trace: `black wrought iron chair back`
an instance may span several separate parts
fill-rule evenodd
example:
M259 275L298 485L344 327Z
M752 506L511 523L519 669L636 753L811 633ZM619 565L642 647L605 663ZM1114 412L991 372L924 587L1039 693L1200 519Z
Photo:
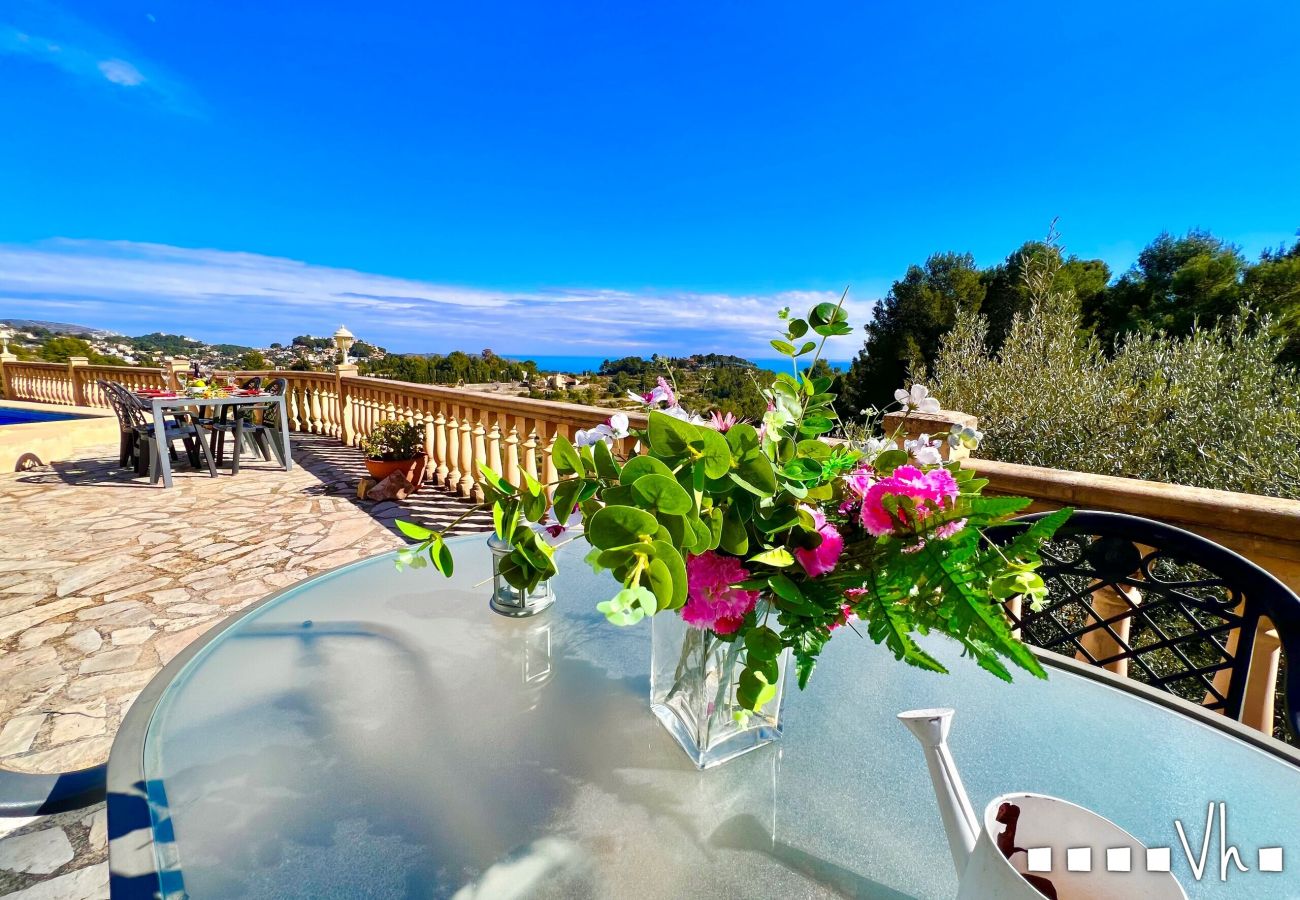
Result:
M1285 689L1286 722L1293 735L1300 735L1300 598L1272 575L1236 553L1201 536L1152 520L1116 513L1077 511L1043 550L1041 572L1050 594L1038 611L1010 603L1007 611L1026 642L1103 667L1241 720L1259 620L1266 617L1276 629L1286 658L1296 663L1287 669ZM994 540L1005 541L1044 514L1032 514L989 533Z
M260 376L253 376L242 382L238 387L242 390L250 390L261 389L263 382L263 378Z

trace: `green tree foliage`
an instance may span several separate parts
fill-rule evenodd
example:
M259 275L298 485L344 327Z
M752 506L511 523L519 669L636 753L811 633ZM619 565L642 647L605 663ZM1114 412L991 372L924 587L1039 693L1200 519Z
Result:
M247 370L254 371L263 370L268 368L266 359L260 351L254 349L246 351L240 355L237 363L237 367L242 370Z
M380 375L398 380L426 384L481 383L499 381L517 382L534 378L537 374L536 362L530 361L518 362L492 354L488 356L467 354L461 351L454 351L445 355L390 354L379 359L362 360L361 369L364 374Z
M1197 321L1209 325L1235 313L1243 297L1241 279L1248 264L1239 249L1203 230L1193 230L1181 238L1164 232L1141 252L1136 263L1107 290L1097 294L1083 303L1084 322L1096 333L1105 347L1110 347L1123 335L1130 332L1149 333L1157 330L1176 335L1189 334Z
M124 360L116 356L97 353L85 339L68 335L52 335L43 340L35 354L42 360L54 362L65 362L72 357L86 357L91 364L102 365L128 365Z
M988 339L995 350L1005 341L1015 315L1024 315L1030 308L1030 296L1025 277L1027 266L1050 255L1054 273L1054 288L1065 296L1073 296L1080 304L1089 304L1106 289L1111 276L1109 267L1101 259L1084 260L1072 255L1064 260L1058 247L1042 241L1032 241L1026 243L1007 257L1004 262L983 272L986 294L980 310L988 322Z
M1278 361L1293 367L1300 367L1300 239L1289 249L1284 247L1274 251L1265 251L1259 263L1246 271L1243 281L1243 293L1247 303L1272 319L1274 335L1283 342Z
M843 405L852 412L886 404L911 370L931 363L942 336L954 325L960 312L979 312L987 291L983 275L971 255L949 252L932 255L923 267L912 265L901 280L895 281L888 294L876 307L872 319L866 326L867 338L863 349L854 360L844 384Z

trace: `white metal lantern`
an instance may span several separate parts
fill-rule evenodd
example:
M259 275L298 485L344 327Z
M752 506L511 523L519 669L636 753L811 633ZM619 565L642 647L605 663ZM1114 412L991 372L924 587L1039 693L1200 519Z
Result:
M349 348L355 343L355 338L349 330L341 324L337 331L334 333L333 338L340 351L342 364L346 364L349 362L348 355Z

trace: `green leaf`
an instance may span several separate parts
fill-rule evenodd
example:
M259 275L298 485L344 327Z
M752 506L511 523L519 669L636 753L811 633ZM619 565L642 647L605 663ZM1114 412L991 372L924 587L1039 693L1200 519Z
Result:
M509 541L512 533L518 523L520 502L517 498L512 500L499 500L493 506L493 521L495 534L503 541Z
M840 326L847 326L848 314L836 304L825 302L816 306L811 312L808 319L813 331L822 336L830 336L845 333ZM851 328L847 330L851 332Z
M394 524L402 533L408 537L418 541L423 541L428 539L434 535L434 531L404 520L396 520Z
M702 445L702 455L698 463L703 464L704 474L709 478L721 478L727 475L731 469L732 459L731 451L727 441L720 433L710 428L702 426L696 426Z
M895 658L922 669L940 673L948 673L946 668L918 646L912 637L905 607L881 597L877 591L871 590L859 596L854 605L855 612L866 621L868 636L877 644L884 643L894 654Z
M731 474L732 480L747 491L761 497L773 496L777 488L776 475L771 462L761 450L756 448L747 451Z
M622 468L619 478L623 485L630 485L640 478L650 474L657 474L671 477L673 471L664 463L655 457L646 455L632 457Z
M744 638L747 651L754 656L764 659L774 658L785 648L782 639L777 633L767 626L760 626L747 632Z
M562 475L573 474L583 474L584 470L583 463L577 451L566 437L557 434L552 455L552 460L558 473Z
M753 712L757 712L776 696L776 686L769 683L764 673L747 666L742 672L739 679L736 695L737 702L744 708Z
M606 506L595 513L588 522L587 531L587 539L592 545L603 549L622 546L649 539L654 536L658 529L658 522L654 516L643 510L628 506Z
M749 558L750 563L766 565L779 568L791 566L795 560L786 548L779 547L767 550Z
M672 574L667 564L661 559L656 557L650 560L645 570L649 582L649 586L655 597L657 602L656 610L667 609L673 604L675 587Z
M429 559L440 573L446 577L451 577L454 569L452 555L440 534L435 534L432 538L432 542L429 549Z
M743 556L748 550L748 532L741 518L734 505L729 505L724 513L719 547L726 552L738 556Z
M637 479L631 486L634 499L638 506L652 513L663 513L671 515L686 515L694 508L691 496L671 477L655 474L650 474Z
M816 342L808 341L803 344L793 355L800 356L807 354L816 348Z
M672 545L662 541L656 540L651 545L651 549L657 561L661 561L667 566L673 582L673 589L669 609L679 609L686 603L688 592L688 580L686 568L682 556Z
M598 441L593 448L593 454L596 472L600 477L611 481L618 480L620 475L620 469L608 445L603 441Z
M787 329L788 335L793 339L801 337L808 331L808 323L802 319L794 319L789 321Z
M521 508L525 517L532 522L541 522L545 517L549 504L545 491L541 484L526 472L521 472L525 489L521 496Z
M898 467L907 463L909 458L908 453L900 449L892 449L881 452L872 464L874 469L881 474L888 474Z
M779 340L771 340L770 345L778 352L784 355L791 356L795 355L795 348L791 343Z
M691 443L696 437L690 424L653 409L649 414L649 425L647 435L650 446L654 453L664 459L678 459L686 455Z
M749 451L758 449L760 445L757 431L751 424L741 422L734 425L726 432L725 437L734 459L738 460L744 457Z
M502 496L512 496L516 491L515 487L508 482L499 474L489 467L480 464L479 469L483 481L485 481Z
M556 520L561 524L566 524L572 515L584 486L584 481L577 478L570 478L559 483L556 487L554 493L553 509Z

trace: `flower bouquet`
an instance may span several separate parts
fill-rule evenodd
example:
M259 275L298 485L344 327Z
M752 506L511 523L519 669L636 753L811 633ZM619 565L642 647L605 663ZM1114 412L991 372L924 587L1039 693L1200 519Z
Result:
M667 380L639 401L648 406L648 428L631 434L623 414L570 440L557 436L552 452L558 480L545 486L523 472L518 487L482 468L485 504L492 506L496 534L513 545L500 573L516 588L530 590L557 573L552 548L529 523L565 523L580 515L590 566L613 574L622 588L596 606L614 626L631 626L648 617L653 622L652 708L700 767L715 764L780 735L780 700L787 663L792 662L800 689L807 684L823 646L838 632L857 631L908 664L939 673L947 671L914 638L935 631L956 640L984 669L1009 682L1012 666L1046 677L1034 655L1012 634L1002 604L1015 596L1037 602L1046 592L1036 571L1039 547L1071 513L1062 509L1001 546L983 537L982 529L1005 522L1031 502L1024 498L982 496L985 480L941 456L938 443L926 438L899 449L896 435L879 435L882 410L868 416L873 438L857 442L829 438L839 427L831 378L809 376L828 337L852 333L841 303L821 303L800 319L780 312L785 334L771 345L792 360L792 373L776 375L764 392L769 407L758 426L719 415L707 420L683 410ZM398 566L431 564L447 575L454 564L442 533L399 521L401 531L419 543L399 554ZM904 413L939 409L922 385L895 394ZM947 439L953 447L977 445L979 433L955 428ZM617 441L631 437L639 452L623 460L612 451Z

